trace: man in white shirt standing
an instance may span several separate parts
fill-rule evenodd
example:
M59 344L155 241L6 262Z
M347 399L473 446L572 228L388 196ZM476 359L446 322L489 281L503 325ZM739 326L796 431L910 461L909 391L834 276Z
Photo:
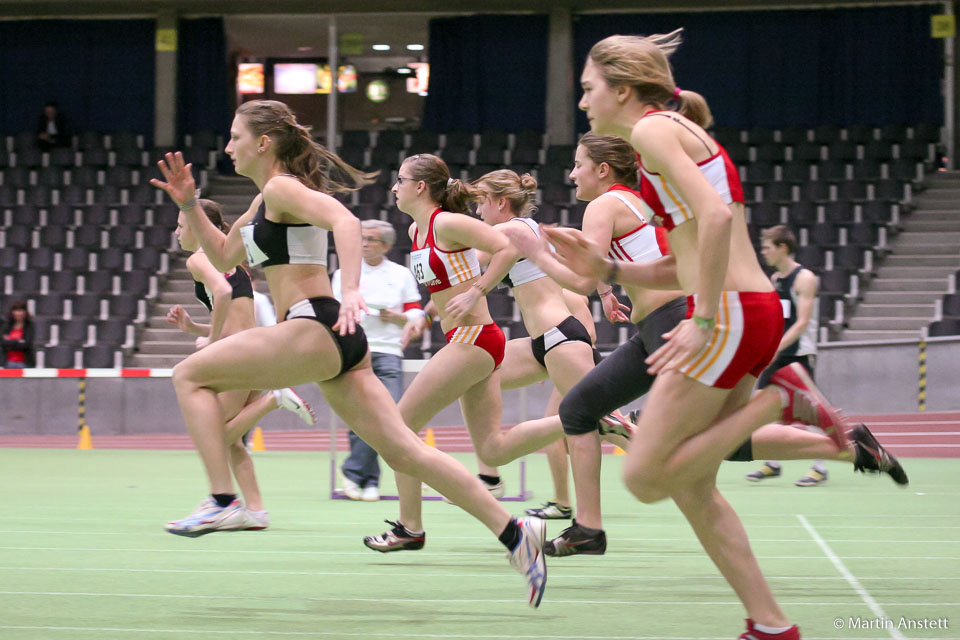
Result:
M402 367L403 350L409 341L419 336L421 323L415 322L424 316L419 289L409 269L385 258L396 239L396 231L390 223L379 220L363 220L362 225L362 240L363 260L360 281L360 291L371 313L361 322L371 353L373 371L388 389L395 401L399 401L403 390ZM378 501L380 469L376 451L351 431L349 435L350 453L341 468L344 478L344 494L353 500ZM341 274L339 270L332 275L332 286L335 298L341 299Z

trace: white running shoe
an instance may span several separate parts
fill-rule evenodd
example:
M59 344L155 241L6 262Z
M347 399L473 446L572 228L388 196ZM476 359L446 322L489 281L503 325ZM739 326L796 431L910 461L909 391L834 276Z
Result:
M310 405L291 388L285 388L272 391L275 397L279 408L293 412L302 420L307 424L312 426L316 423L315 415Z
M543 596L547 580L547 572L543 550L546 533L545 521L538 518L523 518L515 520L521 528L522 536L520 541L515 549L507 554L509 560L512 567L524 576L528 584L528 603L535 608L539 606Z
M246 524L241 530L262 530L268 528L270 523L269 516L267 511L252 511L245 508Z
M197 505L187 518L192 518L206 512L212 508L216 507L216 503L212 496L208 495L203 501ZM164 526L168 529L180 521L170 521Z
M362 489L361 500L369 502L380 501L380 496L378 486L374 485L368 485Z
M350 500L362 500L364 490L355 482L346 477L343 477L343 492Z
M189 537L196 537L218 531L232 531L244 529L247 522L247 517L240 501L236 499L226 507L220 507L211 499L205 509L199 509L187 517L179 521L168 523L165 528L169 533Z

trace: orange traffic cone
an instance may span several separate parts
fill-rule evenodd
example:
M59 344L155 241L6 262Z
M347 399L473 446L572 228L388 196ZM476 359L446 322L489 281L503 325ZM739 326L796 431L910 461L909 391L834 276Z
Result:
M267 450L265 449L262 428L258 426L254 428L253 435L251 450L255 452L261 452Z
M79 439L77 449L85 450L89 450L93 449L91 432L88 425L83 425L79 431Z

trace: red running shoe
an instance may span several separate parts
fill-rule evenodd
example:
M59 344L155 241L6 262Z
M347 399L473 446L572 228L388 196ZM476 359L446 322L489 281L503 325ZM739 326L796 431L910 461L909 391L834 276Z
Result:
M800 640L801 637L798 628L795 624L785 631L777 634L770 634L755 629L753 619L746 619L747 627L747 631L740 636L737 640Z
M787 406L783 408L783 420L785 424L800 423L821 428L843 452L849 452L849 445L846 433L846 420L827 400L817 388L807 372L799 363L794 363L786 367L779 369L771 378L770 382L786 392L788 399Z

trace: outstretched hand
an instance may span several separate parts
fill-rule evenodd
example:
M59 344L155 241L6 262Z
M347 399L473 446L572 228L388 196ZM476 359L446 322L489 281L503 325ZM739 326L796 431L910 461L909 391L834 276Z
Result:
M165 191L178 206L194 201L196 189L195 181L192 175L192 164L185 164L182 153L178 151L174 153L167 153L157 164L166 181L162 181L154 178L150 180L150 184Z
M356 334L356 328L364 316L369 314L369 310L361 294L357 290L349 291L351 290L343 291L337 323L332 327L332 331L338 331L341 337L350 334Z
M191 329L193 325L192 319L189 314L181 305L178 304L170 308L166 318L167 322L174 325L180 330L186 333L191 333Z
M563 227L550 227L541 225L541 232L554 247L559 261L573 272L585 277L601 280L607 274L608 268L606 261L604 248L586 237L582 232L576 229Z
M543 251L549 251L549 246L545 239L541 236L539 237L532 233L521 225L505 225L499 225L498 230L504 234L522 257L532 260L536 255Z
M625 312L630 312L630 307L624 304L611 292L601 297L601 302L605 317L611 324L615 324L619 322L629 322L629 317Z
M711 336L712 332L699 328L693 319L684 319L675 328L662 335L667 341L644 361L649 365L648 373L655 375L661 372L681 367L699 353Z

